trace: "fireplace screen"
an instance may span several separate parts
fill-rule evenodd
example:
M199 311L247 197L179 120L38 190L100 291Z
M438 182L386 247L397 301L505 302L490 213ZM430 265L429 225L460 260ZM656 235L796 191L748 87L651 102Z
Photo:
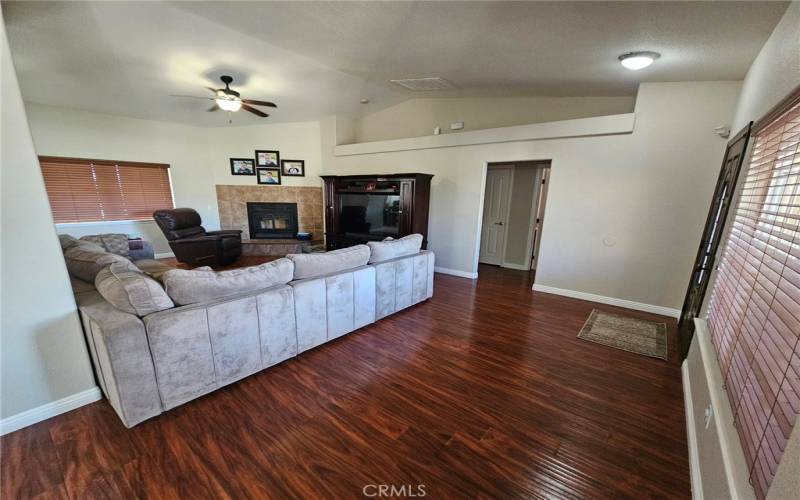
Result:
M260 230L284 230L290 228L291 225L289 216L276 215L278 216L261 216L260 220L256 222L258 223Z
M248 202L247 205L250 233L250 239L269 238L295 238L298 230L298 224L297 205L294 203L264 203Z

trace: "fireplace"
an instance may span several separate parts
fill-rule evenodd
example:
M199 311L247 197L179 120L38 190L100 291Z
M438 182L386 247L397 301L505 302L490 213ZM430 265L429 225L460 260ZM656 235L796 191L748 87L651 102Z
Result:
M297 203L247 202L247 209L250 235L250 239L279 238L295 238L298 231L298 212Z

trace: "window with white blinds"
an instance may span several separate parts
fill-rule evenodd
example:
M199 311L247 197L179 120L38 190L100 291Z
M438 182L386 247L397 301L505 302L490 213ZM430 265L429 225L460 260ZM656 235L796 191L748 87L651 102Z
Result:
M157 164L51 157L39 157L40 163L55 223L66 223L129 220L150 220L155 209L174 208L169 175L169 165Z
M754 134L752 150L740 199L722 257L708 312L708 321L734 416L734 420L750 470L750 480L758 497L765 498L800 410L800 152L800 103L795 105Z

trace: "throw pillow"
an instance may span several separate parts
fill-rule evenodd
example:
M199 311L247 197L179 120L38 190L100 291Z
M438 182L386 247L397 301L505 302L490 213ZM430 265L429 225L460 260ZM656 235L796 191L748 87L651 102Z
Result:
M365 245L358 245L350 247L323 253L299 254L290 254L286 257L294 262L294 280L317 277L366 265L370 256L370 249Z
M131 262L124 257L114 254L106 252L102 247L88 242L82 242L64 251L64 256L69 274L79 279L89 282L94 282L96 276L103 268L108 266L113 263L118 262L134 270L138 270Z
M95 286L104 299L116 307L126 312L140 316L175 307L173 302L159 283L138 270L133 270L128 266L117 261L102 269L95 278Z
M103 247L108 252L127 257L129 254L128 236L126 234L116 233L107 233L109 234L91 235L81 237L80 240L94 243Z
M368 242L367 244L372 252L368 263L374 263L381 262L404 256L418 254L420 251L423 239L421 234L412 234L399 239L379 242Z

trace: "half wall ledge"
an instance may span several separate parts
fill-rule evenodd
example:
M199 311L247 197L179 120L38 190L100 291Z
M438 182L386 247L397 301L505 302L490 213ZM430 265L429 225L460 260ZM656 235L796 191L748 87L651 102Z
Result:
M403 151L454 147L487 144L598 136L628 134L634 131L635 113L622 114L566 120L462 132L449 134L341 145L334 147L334 156L348 156Z

